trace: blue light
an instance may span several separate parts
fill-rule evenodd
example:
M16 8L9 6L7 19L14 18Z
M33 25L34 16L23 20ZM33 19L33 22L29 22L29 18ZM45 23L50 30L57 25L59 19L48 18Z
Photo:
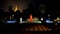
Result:
M60 23L60 21L57 22Z
M47 20L46 19L46 23L53 23L53 21Z
M7 23L15 23L17 21L7 21Z
M51 20L46 20L47 23L51 22L49 21Z

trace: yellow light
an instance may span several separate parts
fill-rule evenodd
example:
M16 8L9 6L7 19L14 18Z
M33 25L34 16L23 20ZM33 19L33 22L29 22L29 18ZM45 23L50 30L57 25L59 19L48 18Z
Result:
M54 21L57 21L55 18Z
M15 7L15 13L17 10L17 4Z
M57 20L60 20L59 16L58 18L57 16Z
M60 20L60 18L58 17L56 17L58 18L53 20L56 21Z
M57 20L60 20L59 16L58 18L57 16Z

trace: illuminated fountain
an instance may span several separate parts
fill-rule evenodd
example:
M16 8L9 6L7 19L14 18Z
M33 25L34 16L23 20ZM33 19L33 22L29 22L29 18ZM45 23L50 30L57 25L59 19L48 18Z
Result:
M37 17L34 17L33 22L36 23L43 23L40 21L39 20Z
M40 20L36 17L33 18L32 14L30 14L30 18L26 20L26 22L35 23L43 23L40 21L38 21Z
M13 19L12 18L10 15L9 20L5 21L10 24L11 23L16 23L17 21Z
M20 19L20 24L25 23L41 23L43 22L39 21L40 20L36 17L33 18L32 14L30 14L30 16L26 21L22 21L22 16Z
M32 14L30 14L30 17L25 21L27 22L31 22L32 24L33 20Z

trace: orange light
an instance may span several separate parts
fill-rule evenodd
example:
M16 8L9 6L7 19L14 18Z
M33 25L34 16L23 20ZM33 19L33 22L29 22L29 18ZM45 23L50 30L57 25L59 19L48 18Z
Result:
M32 14L30 14L30 22L32 22L33 21Z

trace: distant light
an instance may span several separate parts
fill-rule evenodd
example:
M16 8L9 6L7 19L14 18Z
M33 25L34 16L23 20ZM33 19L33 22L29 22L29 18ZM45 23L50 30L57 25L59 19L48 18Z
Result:
M57 21L55 18L54 21Z
M34 21L34 23L43 23L40 21Z
M17 21L7 21L7 23L15 23Z
M59 16L58 18L57 16L57 20L60 20Z
M16 13L17 10L17 6L16 4L15 11Z
M46 23L53 23L53 21L47 20L46 19Z
M50 14L47 16L50 17Z
M33 20L32 14L30 14L30 22L34 21Z
M21 16L20 21L19 23L22 24L26 22L27 21L23 21Z
M22 24L26 22L27 21L24 21L20 22L20 24Z
M58 17L56 17L58 18L53 20L56 21L60 20L60 18Z
M48 23L51 21L47 20L45 21Z
M40 21L36 22L39 23L43 23Z
M40 19L43 21L43 18Z
M14 16L13 14L12 16Z
M35 18L34 16L33 21L38 21L39 20L36 16Z
M60 23L60 21L57 22Z
M10 16L9 18L11 19L13 17Z
M20 18L20 24L22 22L22 18Z
M39 20L37 17L34 17L33 22L34 23L43 23L40 21Z

